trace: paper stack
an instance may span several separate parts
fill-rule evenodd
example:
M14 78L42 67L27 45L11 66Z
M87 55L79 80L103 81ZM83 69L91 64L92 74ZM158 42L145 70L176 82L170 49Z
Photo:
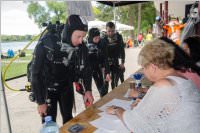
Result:
M114 105L117 106L124 108L126 110L130 110L131 101L122 100L118 99L113 99L113 100L105 104L98 109L104 112L99 113L100 117L101 116L100 118L90 122L90 124L91 124L97 128L97 130L93 133L119 133L119 130L122 133L130 133L130 131L128 129L123 123L116 115L112 115L108 114L105 112L107 107L110 106Z

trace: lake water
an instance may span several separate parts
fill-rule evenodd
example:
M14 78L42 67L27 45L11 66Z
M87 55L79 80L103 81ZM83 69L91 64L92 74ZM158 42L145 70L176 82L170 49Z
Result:
M8 49L12 49L14 51L22 50L29 42L8 42L4 43L1 43L1 51L4 53L6 53ZM34 49L37 43L37 41L36 41L32 43L27 49Z

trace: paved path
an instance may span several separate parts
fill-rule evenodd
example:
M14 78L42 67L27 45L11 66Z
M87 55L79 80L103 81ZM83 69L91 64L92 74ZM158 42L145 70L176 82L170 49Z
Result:
M14 92L7 89L6 92L6 96L8 103L9 110L12 127L13 133L38 133L40 128L41 128L41 123L40 118L36 110L37 107L36 104L29 101L28 98L29 93L25 92ZM126 60L125 67L126 65L125 80L131 74L135 72L139 67L137 64L137 56L140 50L140 48L135 48L133 49L126 49ZM0 117L0 133L8 133L8 128L5 115L5 111L4 106L2 102L2 95L0 95L1 100ZM16 80L9 81L8 84L13 87L16 88L23 88L26 82L26 77L23 77ZM82 98L77 92L75 96L77 111L74 115L74 116L84 110L84 107ZM100 98L97 90L96 87L93 81L93 95L96 102ZM62 123L60 113L58 113L58 117L57 122L61 127Z

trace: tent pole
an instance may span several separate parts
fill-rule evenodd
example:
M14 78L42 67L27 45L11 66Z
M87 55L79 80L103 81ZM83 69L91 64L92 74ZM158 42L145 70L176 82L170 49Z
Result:
M160 3L160 17L161 19L163 15L162 12L162 3Z
M114 18L115 30L117 28L116 25L116 12L115 3L113 3L113 10Z
M166 24L168 24L168 1L165 1L165 12L164 16L165 18L164 17L165 23Z
M12 131L10 119L8 108L6 97L5 90L5 88L3 84L2 74L1 72L0 83L0 94L2 92L3 95L3 99L2 99L4 103L6 116L7 122L9 133L12 133Z

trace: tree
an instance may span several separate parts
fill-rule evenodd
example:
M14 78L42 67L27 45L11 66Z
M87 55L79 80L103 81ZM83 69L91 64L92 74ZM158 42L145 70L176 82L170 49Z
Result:
M45 7L43 7L37 2L31 2L28 7L27 11L30 18L33 19L34 19L35 23L40 27L38 28L42 28L42 23L47 22L50 18L50 14L46 11Z
M122 23L130 25L135 27L134 31L130 31L130 33L129 35L134 38L134 34L137 34L138 30L138 8L137 4L131 4L131 5L116 7L116 13L118 17L119 15L118 21ZM153 2L144 2L146 3L141 3L141 15L140 30L141 32L145 32L147 29L151 28L152 25L155 21L156 14L156 10ZM100 20L105 21L109 21L113 20L113 9L112 7L97 3L96 6L100 13L98 14L94 14L96 15L94 16Z
M67 7L66 2L58 2L54 1L50 0L52 1L46 1L46 5L48 5L45 7L41 5L37 2L30 2L30 4L28 6L27 11L29 15L30 18L34 19L35 23L40 27L38 28L42 28L42 23L52 21L50 22L54 23L58 20L62 22L65 22L67 15Z
M113 11L112 7L105 5L97 3L97 7L92 9L94 10L95 8L94 14L95 12L95 17L102 21L110 21L114 18L113 15Z
M136 22L137 18L137 15L134 14L137 14L137 7L136 9L137 5L136 4L132 4L130 5L119 7L117 9L118 13L117 11L117 15L121 16L120 17L118 21L124 24L131 25L129 26L134 26L134 28L137 24L137 20ZM129 36L134 39L134 30L130 30L130 32L123 32L126 33L127 36Z
M46 2L49 9L48 10L49 13L53 13L54 15L53 17L52 15L51 21L55 23L57 20L61 21L63 24L66 20L67 14L67 7L66 2L58 2L52 1L48 1Z
M142 3L142 7L141 16L142 16L141 21L141 28L142 32L146 31L151 28L152 28L153 23L155 23L156 11L155 6L154 8L154 4L153 2L150 2L146 3Z
M139 3L138 6L138 31L137 35L139 35L140 31L141 21L141 3Z

